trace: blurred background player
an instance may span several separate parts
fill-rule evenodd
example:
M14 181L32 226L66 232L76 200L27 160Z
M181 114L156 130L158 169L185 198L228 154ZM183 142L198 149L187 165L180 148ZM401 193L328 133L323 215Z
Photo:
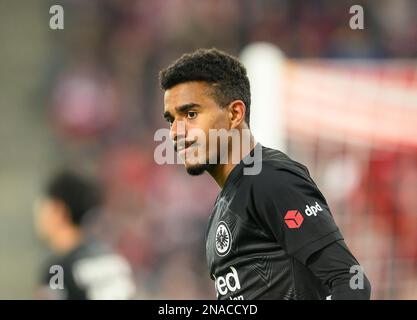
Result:
M40 299L130 299L134 297L135 288L130 267L125 258L113 252L102 243L86 236L83 227L87 217L99 212L102 197L99 188L94 182L69 171L62 171L51 179L46 188L44 197L35 209L35 221L38 234L48 245L54 254L43 266L40 284L36 291L36 297Z

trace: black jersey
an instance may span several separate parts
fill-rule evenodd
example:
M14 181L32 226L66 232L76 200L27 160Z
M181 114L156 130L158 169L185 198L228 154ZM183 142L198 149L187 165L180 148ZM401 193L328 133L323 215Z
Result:
M38 298L45 299L75 300L116 299L130 299L134 297L135 287L130 267L125 258L113 252L107 247L95 241L89 241L82 244L64 256L58 256L50 258L44 266L41 277L41 284L38 294Z
M216 200L214 209L210 218L206 235L206 252L210 275L214 282L218 299L325 299L330 290L306 267L307 259L315 252L334 242L343 238L334 221L325 199L310 176L306 167L292 160L282 152L258 145L262 150L262 169L258 175L244 175L245 164L243 160L233 168Z

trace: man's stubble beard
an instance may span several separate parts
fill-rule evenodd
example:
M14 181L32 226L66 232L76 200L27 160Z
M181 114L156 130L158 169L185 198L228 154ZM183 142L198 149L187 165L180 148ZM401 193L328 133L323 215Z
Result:
M202 174L207 171L208 172L212 172L217 165L218 164L198 164L200 165L195 165L191 167L186 168L187 173L192 176L198 176Z
M216 162L215 160L214 163L210 163L210 156L206 159L205 163L201 164L195 164L187 168L186 166L186 169L187 173L192 176L197 176L202 174L207 171L208 173L213 172L220 162L219 163L220 158L217 154Z
M211 173L215 171L217 167L221 162L222 158L220 154L220 146L218 141L216 145L218 149L213 159L213 156L209 154L204 164L199 164L193 165L190 167L186 168L187 173L192 176L197 176L201 175L205 172ZM214 163L209 163L214 161L215 159Z

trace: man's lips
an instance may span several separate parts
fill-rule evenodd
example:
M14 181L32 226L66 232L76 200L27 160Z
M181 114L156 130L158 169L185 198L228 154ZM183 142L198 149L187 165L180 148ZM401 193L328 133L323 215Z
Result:
M184 151L196 142L194 141L187 142L187 140L184 144L184 142L179 143L175 143L174 145L174 149L177 153L178 152Z

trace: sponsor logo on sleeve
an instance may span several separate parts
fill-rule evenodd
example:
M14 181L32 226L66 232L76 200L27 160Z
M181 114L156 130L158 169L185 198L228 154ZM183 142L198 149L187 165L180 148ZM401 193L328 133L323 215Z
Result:
M299 210L288 210L284 217L284 220L289 229L296 229L300 228L305 218L304 217ZM317 216L319 212L323 211L322 207L317 203L319 202L315 202L315 205L312 206L306 205L306 208L304 212L307 217L313 216Z
M311 215L317 216L317 213L323 211L323 210L319 204L317 203L319 202L315 202L315 205L311 206L306 205L305 214L308 216L313 216Z
M301 213L297 210L289 210L286 214L284 218L286 225L291 229L300 228L304 220L304 218Z

